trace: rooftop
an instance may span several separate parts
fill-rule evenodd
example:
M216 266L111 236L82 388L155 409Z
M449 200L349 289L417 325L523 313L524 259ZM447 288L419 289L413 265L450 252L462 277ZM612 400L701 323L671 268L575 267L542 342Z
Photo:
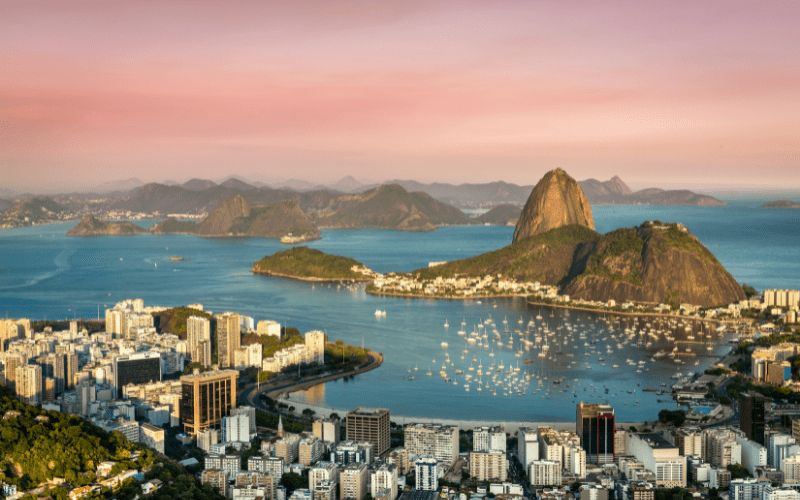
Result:
M669 449L676 447L670 443L660 435L656 433L638 433L639 438L647 442L650 447L654 449Z

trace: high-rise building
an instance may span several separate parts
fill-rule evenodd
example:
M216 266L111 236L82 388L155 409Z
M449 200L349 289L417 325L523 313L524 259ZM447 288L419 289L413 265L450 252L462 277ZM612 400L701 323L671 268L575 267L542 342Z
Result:
M504 429L500 427L485 427L477 427L473 429L473 451L479 452L486 451L506 451L506 435Z
M418 459L416 463L416 489L426 491L438 491L438 476L439 478L438 462L433 456L426 456Z
M331 442L334 446L338 444L340 440L340 421L337 419L330 419L326 418L324 419L316 420L313 424L313 434L323 441Z
M65 389L69 389L74 388L75 384L75 377L78 372L79 368L79 359L78 354L74 353L65 353Z
M215 429L208 429L197 432L197 446L206 453L209 453L212 445L219 443L219 431Z
M576 432L580 439L581 446L586 452L586 458L588 463L605 464L614 463L615 455L614 445L615 441L615 417L613 408L607 404L586 404L582 402L577 405L576 412Z
M685 487L687 483L687 460L685 456L681 456L677 447L666 441L661 435L654 433L627 433L626 449L628 454L632 455L644 465L646 469L654 473L656 485L669 488L678 487Z
M320 331L310 331L305 334L305 344L307 351L307 363L315 363L324 364L324 352L326 340L325 341L326 335Z
M323 481L331 481L338 484L338 473L339 469L338 465L332 462L321 461L309 469L309 489L314 490L317 484Z
M375 456L378 457L388 450L390 446L390 415L388 409L359 407L349 412L346 417L346 438L350 441L367 441L372 443Z
M322 454L322 444L318 437L312 435L308 435L300 440L298 446L298 461L300 464L310 466L317 462L320 458Z
M749 439L764 446L765 438L764 432L765 428L765 415L764 398L760 394L754 393L747 393L742 400L740 407L740 427L747 437Z
M404 446L411 454L432 456L438 460L452 465L458 457L459 451L459 431L457 426L448 426L433 424L408 424L404 430Z
M137 353L126 356L118 356L114 358L114 386L116 390L116 394L121 397L123 393L122 388L129 384L138 385L161 381L162 366L161 353L157 352L145 352L143 353Z
M31 405L38 405L42 400L42 387L43 387L41 366L35 365L25 365L17 367L15 371L16 381L16 393L19 399Z
M528 467L528 473L531 486L535 487L552 486L561 486L561 469L559 461L549 460L533 460Z
M186 433L195 434L199 431L219 426L223 416L227 416L232 408L236 407L236 383L239 373L234 370L219 370L203 373L197 372L191 375L185 375L181 377L181 405L180 418Z
M208 318L198 316L191 316L186 320L187 340L187 351L192 362L196 363L200 363L207 367L210 363L210 352L207 356L203 350L210 347L211 337L211 324ZM204 342L207 344L200 344Z
M499 451L492 451L488 452L473 452L469 454L470 477L477 479L479 481L489 481L502 482L507 480L507 461L505 452Z
M224 416L221 420L221 428L220 433L222 438L222 442L250 442L250 430L249 415L243 414L238 415Z
M36 358L35 363L42 367L42 375L43 379L50 378L54 379L54 393L60 393L64 392L65 386L65 356L62 354L56 354L50 353Z
M398 483L398 474L396 466L391 464L381 464L372 472L371 479L371 484L370 491L373 498L377 498L381 489L389 489L389 494L386 500L395 500L397 495Z
M140 434L139 436L140 442L162 454L164 453L165 448L165 433L164 429L145 423L140 423Z
M4 372L5 382L6 386L10 389L15 390L16 372L17 368L24 365L24 360L20 356L16 355L8 355L5 359L5 363Z
M249 432L252 434L256 433L256 408L249 406L242 406L235 408L231 409L230 415L247 415L249 419Z
M221 496L227 496L229 487L228 474L225 470L217 469L208 469L201 472L201 476L200 480L202 484L207 484L217 491Z
M369 477L369 472L366 464L362 463L353 463L346 466L339 471L340 487L340 500L362 500L366 495L368 491Z
M539 459L539 447L537 439L538 433L536 429L528 427L519 427L518 444L518 457L524 471L528 472L528 467L531 462Z
M280 339L281 335L281 328L280 323L270 320L262 320L257 323L257 335L262 336L274 336Z
M227 312L215 316L217 323L216 327L217 349L219 364L220 368L229 368L233 366L234 358L234 351L240 347L241 339L240 320L238 313Z

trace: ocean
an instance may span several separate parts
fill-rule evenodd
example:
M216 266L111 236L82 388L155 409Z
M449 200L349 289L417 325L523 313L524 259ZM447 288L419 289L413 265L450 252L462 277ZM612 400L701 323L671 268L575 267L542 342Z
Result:
M146 305L176 306L199 302L214 312L235 311L259 319L273 319L305 331L324 330L332 341L338 339L384 353L384 366L349 381L335 381L308 393L293 395L294 399L346 409L361 406L388 407L396 415L525 421L572 421L576 402L608 401L616 407L619 421L654 419L659 408L674 408L674 403L643 388L661 388L679 374L701 371L729 349L725 339L712 338L698 326L688 333L682 325L611 323L601 315L571 311L545 311L527 306L523 298L465 302L377 297L366 294L363 288L321 285L250 274L254 261L287 247L272 239L209 239L184 235L77 238L64 236L73 223L61 223L0 231L0 315L38 319L93 318L123 298L143 298ZM727 207L594 206L595 227L601 233L651 220L682 223L710 249L739 282L762 288L800 288L800 219L797 211L757 209L752 202L733 202ZM324 230L322 239L308 244L325 252L352 257L379 272L414 270L434 261L452 260L496 249L511 243L513 227L470 226L444 227L429 233L408 233L379 230ZM637 327L637 331L669 327L680 344L684 365L661 353L672 351L674 343L646 335L626 335L625 327ZM447 357L452 363L446 365L449 383L438 375ZM465 340L475 330L481 345ZM531 335L518 335L513 330L525 331L532 321ZM375 309L387 310L384 319L374 316ZM545 356L540 356L545 337L549 345ZM169 261L176 254L187 261ZM457 335L463 320L465 335ZM146 228L153 222L137 221ZM688 343L689 334L699 339Z

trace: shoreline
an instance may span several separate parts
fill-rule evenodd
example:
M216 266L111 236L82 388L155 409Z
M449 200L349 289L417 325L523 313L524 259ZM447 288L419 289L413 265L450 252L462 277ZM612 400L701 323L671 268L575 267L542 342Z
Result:
M251 269L251 273L257 275L275 276L276 277L291 279L308 282L343 282L360 283L372 281L372 278L330 278L308 277L297 276L288 274L271 271L267 271L255 270L255 267Z
M622 316L644 316L670 318L676 318L720 324L725 323L717 319L696 318L694 317L675 314L644 312L628 312L603 309L595 309L587 307L565 305L544 303L532 301L526 301L527 304L533 306L557 309L575 310L600 314L610 314Z
M380 292L365 290L366 293L376 296L381 296L401 298L426 299L431 300L458 300L465 301L476 300L474 301L482 300L486 300L494 298L503 298L526 297L530 294L508 294L484 296L465 297L430 296L418 294L406 294L399 292Z

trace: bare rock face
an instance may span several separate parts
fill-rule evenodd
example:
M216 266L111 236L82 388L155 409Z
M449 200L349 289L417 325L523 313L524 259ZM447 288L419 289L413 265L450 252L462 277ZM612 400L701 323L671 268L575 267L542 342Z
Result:
M521 214L514 231L513 242L534 236L562 226L573 225L581 225L594 230L594 223L590 205L582 189L574 179L561 169L555 169L545 174L532 191Z
M203 236L227 236L230 228L234 220L240 217L247 217L250 215L251 205L242 195L236 195L222 203L211 212L199 225L197 229L196 234Z

